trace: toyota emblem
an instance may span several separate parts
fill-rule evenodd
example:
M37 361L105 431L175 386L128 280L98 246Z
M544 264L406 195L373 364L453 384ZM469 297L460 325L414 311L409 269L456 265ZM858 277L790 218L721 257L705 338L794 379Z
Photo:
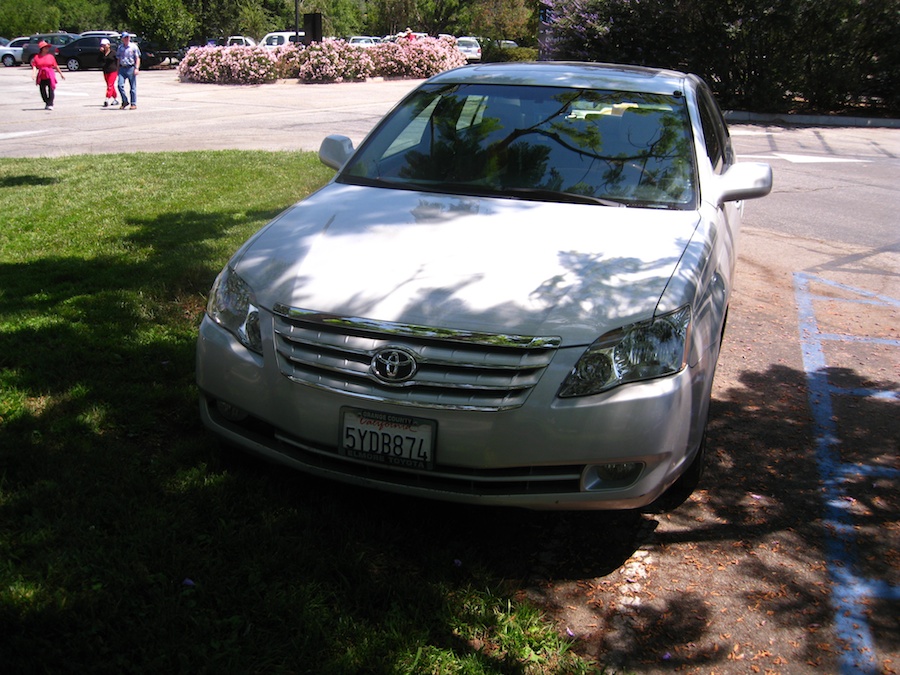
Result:
M418 366L414 354L407 350L395 347L389 347L378 351L372 358L371 370L378 379L389 384L398 384L409 380L415 375Z

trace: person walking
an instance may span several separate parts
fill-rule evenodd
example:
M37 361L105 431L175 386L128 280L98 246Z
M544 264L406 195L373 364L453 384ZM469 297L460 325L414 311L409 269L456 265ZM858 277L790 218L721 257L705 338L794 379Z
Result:
M106 38L102 38L100 44L100 53L99 58L106 87L106 92L103 107L114 106L118 104L116 96L116 85L118 66L118 60L115 53L112 51L110 41Z
M62 79L65 79L54 56L50 53L51 45L45 41L40 41L38 45L39 51L32 59L31 63L36 85L38 85L42 99L45 104L45 110L52 110L55 98L56 74L58 73Z
M136 109L137 97L137 78L140 68L141 53L138 45L131 42L132 35L126 31L121 34L122 41L115 54L118 60L118 75L117 79L118 89L121 99L121 109ZM128 81L131 95L130 102L125 89L126 80Z

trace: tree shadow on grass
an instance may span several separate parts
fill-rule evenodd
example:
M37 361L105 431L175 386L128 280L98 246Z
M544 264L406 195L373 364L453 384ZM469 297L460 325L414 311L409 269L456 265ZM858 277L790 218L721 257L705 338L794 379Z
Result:
M0 189L5 188L11 188L27 186L43 186L56 184L61 181L57 178L50 177L31 174L23 174L25 175L9 176L0 177Z

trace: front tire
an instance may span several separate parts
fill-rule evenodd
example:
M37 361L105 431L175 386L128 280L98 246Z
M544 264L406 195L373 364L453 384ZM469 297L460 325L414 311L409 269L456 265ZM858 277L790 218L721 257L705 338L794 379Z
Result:
M16 61L12 54L7 54L2 57L2 62L5 67L11 67L16 65Z
M80 62L75 58L69 58L66 65L69 71L77 71L81 69Z

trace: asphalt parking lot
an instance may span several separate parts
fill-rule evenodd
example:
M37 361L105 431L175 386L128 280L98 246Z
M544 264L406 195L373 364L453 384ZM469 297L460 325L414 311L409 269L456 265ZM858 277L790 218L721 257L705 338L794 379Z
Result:
M100 71L67 72L57 88L55 110L46 111L28 67L0 68L0 86L4 94L0 107L0 156L36 157L141 151L231 149L254 150L317 150L322 138L337 131L360 141L373 124L418 81L402 80L324 85L302 85L292 81L256 86L227 86L180 83L174 70L153 70L142 72L138 78L138 109L133 111L102 107L105 91Z
M900 669L900 424L900 129L742 125L732 127L739 160L772 163L776 189L765 200L747 203L737 281L714 392L709 433L710 467L697 494L670 515L598 520L585 514L556 514L538 519L540 542L510 564L510 576L528 580L522 593L547 609L583 653L630 672L653 673L893 673ZM182 84L171 69L141 73L137 111L102 108L103 82L99 71L65 74L54 111L45 111L27 68L0 68L0 156L30 159L78 154L220 149L289 151L314 150L328 133L343 133L358 142L379 118L419 81L379 81L304 86L293 82L247 87Z

